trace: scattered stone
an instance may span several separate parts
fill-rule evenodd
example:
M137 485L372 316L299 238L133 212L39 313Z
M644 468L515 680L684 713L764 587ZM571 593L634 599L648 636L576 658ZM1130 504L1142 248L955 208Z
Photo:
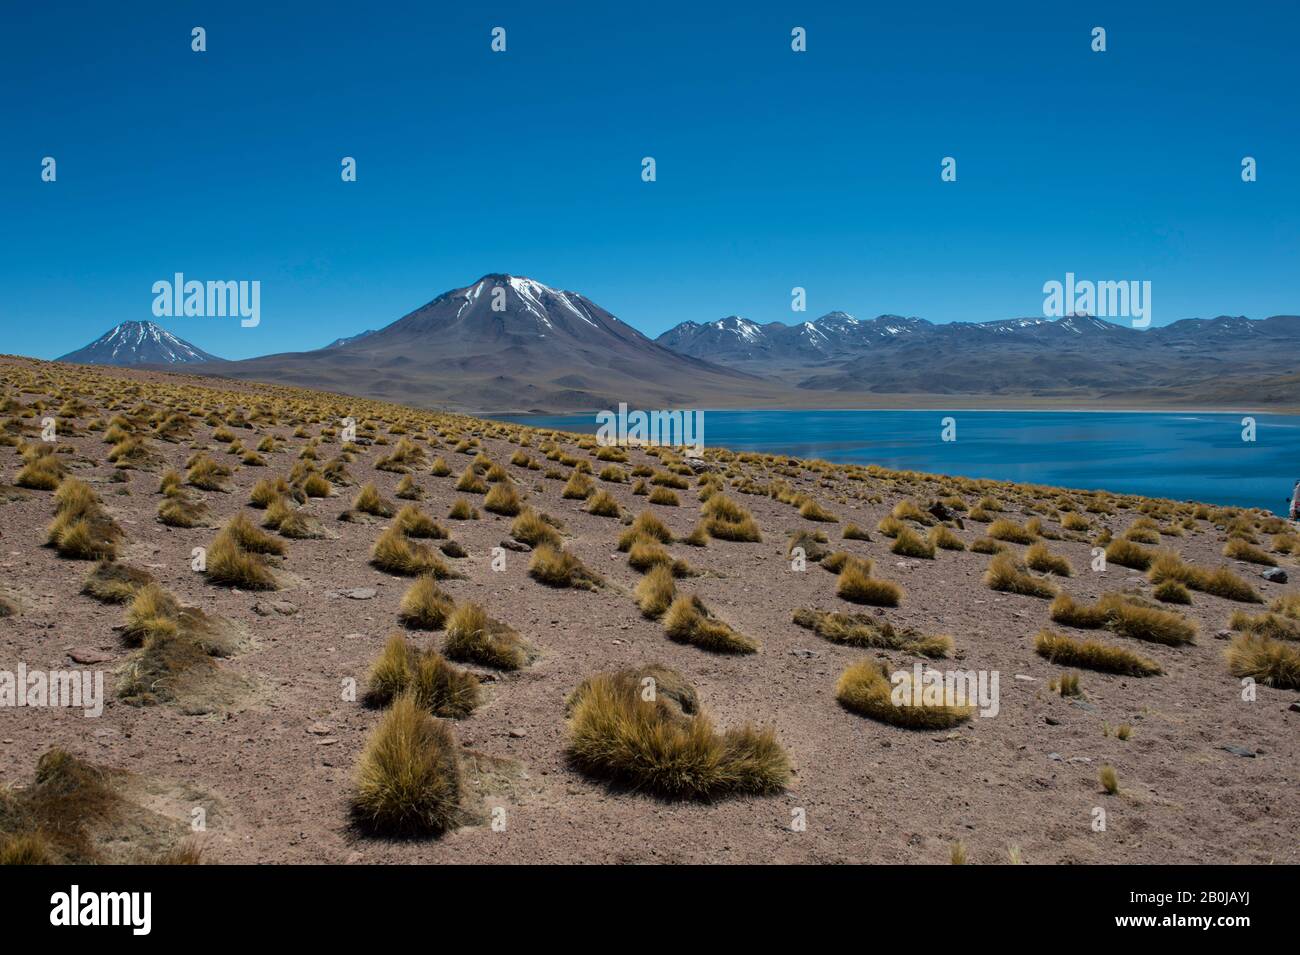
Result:
M1263 579L1271 582L1285 584L1288 580L1288 575L1284 569L1277 567L1273 567L1263 571L1260 575Z
M1045 716L1045 722L1047 725L1054 726L1060 725L1060 721L1052 716Z
M804 648L795 648L790 651L790 654L801 658L802 659L810 659L818 656L818 653L812 650Z
M347 598L357 600L364 600L371 599L377 595L377 589L370 587L361 587L340 591L340 595Z
M511 728L508 732L509 738L521 739L526 737L527 733L525 730L517 728Z
M1021 681L1032 682L1036 682L1038 678L1027 675L1019 674L1015 674L1014 679Z
M1055 752L1048 753L1048 759L1054 761L1064 761L1064 759L1059 753Z
M1074 764L1091 763L1091 758L1080 756L1068 758L1067 762Z
M327 735L331 732L331 728L324 724L317 721L307 728L308 733L321 736Z
M1214 638L1218 640L1228 640L1232 638L1232 631L1225 629L1220 629L1214 633Z
M1220 747L1220 749L1241 757L1251 758L1255 758L1256 753L1250 749L1232 744L1228 744Z
M531 552L532 548L530 545L507 537L500 542L500 546L508 550L519 552Z
M1300 712L1300 701L1290 703L1288 710L1294 712Z
M76 663L88 665L106 662L112 659L111 655L92 648L77 647L69 650L68 655L71 660Z
M1097 707L1085 701L1075 699L1071 701L1074 705L1086 711L1095 711Z

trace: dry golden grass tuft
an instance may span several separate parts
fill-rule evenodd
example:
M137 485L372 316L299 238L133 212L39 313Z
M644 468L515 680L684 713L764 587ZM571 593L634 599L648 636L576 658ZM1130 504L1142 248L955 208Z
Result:
M485 510L505 516L515 516L519 514L523 506L513 485L505 481L495 484L486 495L483 506Z
M378 569L401 576L416 576L427 574L441 580L464 576L454 570L424 544L413 542L407 538L397 524L393 524L379 536L371 549L370 563Z
M1234 638L1225 652L1231 674L1239 678L1251 678L1268 686L1284 689L1300 689L1300 646L1258 634L1246 633Z
M1068 560L1062 556L1052 554L1045 543L1039 542L1027 548L1024 555L1025 566L1031 570L1063 577L1069 577L1073 575L1073 570Z
M1131 541L1117 538L1108 545L1105 552L1105 559L1110 563L1129 568L1146 571L1157 557L1151 550Z
M558 549L562 544L561 537L556 528L547 520L546 516L537 512L530 508L526 508L520 512L511 525L510 536L514 539L533 547L546 544Z
M106 603L126 603L132 600L140 589L153 581L153 577L146 571L115 561L101 560L83 582L81 593Z
M552 587L594 590L604 585L604 580L600 575L586 567L576 555L542 542L534 551L528 570L529 575L540 582Z
M382 497L373 483L368 482L360 490L354 499L352 505L352 510L383 518L392 518L396 512L396 506Z
M414 504L407 504L394 516L394 523L407 537L427 539L447 539L449 535L446 529L430 516Z
M935 559L935 545L922 538L907 526L901 526L897 531L890 549L895 554L902 556L923 559Z
M597 491L588 498L585 510L592 515L618 518L621 514L621 510L617 500L613 495L603 489Z
M386 706L405 694L410 695L423 709L443 718L464 718L479 704L479 680L473 674L452 665L437 651L419 648L409 643L401 632L391 635L380 655L371 666L366 683L365 699L370 705Z
M460 804L464 788L456 743L448 723L433 719L411 695L404 695L393 704L369 739L359 761L351 809L358 827L371 834L408 838L438 835L456 827L461 817Z
M1054 597L1057 592L1056 587L1048 581L1025 572L1011 554L999 553L993 557L983 578L986 585L993 590L1046 599Z
M1223 556L1230 558L1267 566L1277 566L1277 560L1267 553L1253 546L1246 541L1239 538L1231 538L1223 549Z
M789 760L770 730L747 725L717 733L708 714L698 709L694 690L678 673L654 666L588 677L569 698L569 757L576 768L587 774L633 790L641 790L664 798L710 800L740 795L766 795L782 792L790 776Z
M1019 544L1030 544L1034 542L1034 535L1026 529L1008 519L1003 518L995 521L990 525L987 531L987 536L994 539Z
M666 612L676 595L676 590L671 566L659 565L651 568L638 583L634 591L634 596L643 615L649 618L658 618Z
M54 495L56 514L47 531L47 542L62 557L81 560L114 560L117 555L117 545L123 535L120 528L104 509L98 498L87 483L68 476L59 484Z
M953 551L966 551L966 544L949 528L942 525L936 525L929 534L927 540L930 547Z
M208 580L217 584L249 590L275 590L278 585L274 576L263 557L256 553L250 553L241 546L240 539L226 527L219 532L207 549L205 560L205 574Z
M1162 672L1160 665L1154 661L1125 649L1111 646L1092 640L1081 641L1043 629L1035 636L1035 651L1049 661L1055 664L1139 677L1156 675Z
M689 644L710 652L737 654L757 653L759 646L754 640L737 632L726 623L712 616L698 596L682 594L674 599L662 617L666 635L675 642Z
M924 696L917 702L910 688L904 691L905 704L895 703L892 697L894 687L883 664L871 659L864 659L851 665L841 674L836 686L836 698L843 707L851 711L891 725L912 729L939 729L951 727L969 719L974 714L974 707L943 702L924 702ZM905 673L907 687L911 688L911 673Z
M871 577L871 562L849 557L842 565L836 585L836 594L843 599L855 603L876 606L896 607L900 602L904 593L901 586L891 581Z
M442 628L453 609L453 601L438 586L435 578L429 574L422 574L412 583L403 596L399 607L398 618L407 628L426 630L437 630Z
M941 658L951 655L955 646L952 637L945 635L927 635L911 627L895 628L888 620L865 614L842 614L801 608L794 611L793 622L812 631L830 642L847 646L896 650L932 658Z
M489 617L483 607L467 601L457 606L446 622L447 636L443 651L449 659L510 671L516 670L528 665L534 655L532 649L514 629L502 622Z
M710 536L717 539L736 542L758 542L762 540L761 533L757 523L747 509L720 492L710 496L702 507L705 528Z

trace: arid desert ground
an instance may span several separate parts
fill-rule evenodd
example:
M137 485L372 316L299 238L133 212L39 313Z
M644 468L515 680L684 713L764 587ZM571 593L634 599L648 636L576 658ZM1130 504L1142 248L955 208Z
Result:
M20 860L377 863L1106 863L1297 863L1300 665L1299 535L1272 516L1189 503L908 473L711 449L694 462L667 448L602 449L590 438L284 387L4 358L0 415L0 671L103 671L106 702L101 716L51 706L0 707L0 851ZM921 664L998 673L997 715L883 704L871 679ZM407 794L429 811L394 817L397 784L377 793L374 773L393 770L371 747L400 707L432 757ZM626 672L656 675L660 698L623 694L625 680L584 681ZM1292 575L1288 584L1260 577L1273 564Z

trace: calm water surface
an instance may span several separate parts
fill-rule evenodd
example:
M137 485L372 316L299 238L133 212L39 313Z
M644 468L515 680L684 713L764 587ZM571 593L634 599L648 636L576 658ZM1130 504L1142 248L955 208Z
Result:
M1213 504L1260 507L1285 514L1284 503L1300 473L1300 417L1255 414L1255 442L1243 441L1241 414L1093 412L884 411L707 411L704 420L705 445L946 474L1203 501ZM595 414L550 416L502 416L503 420L576 432L596 432ZM949 415L956 420L957 441L941 442L941 420Z

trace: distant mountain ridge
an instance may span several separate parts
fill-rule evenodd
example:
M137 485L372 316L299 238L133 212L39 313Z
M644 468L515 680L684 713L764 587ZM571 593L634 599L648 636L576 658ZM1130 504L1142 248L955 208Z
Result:
M945 401L1026 406L1039 402L1103 403L1107 406L1234 407L1300 406L1300 316L1191 318L1144 330L1090 316L1030 317L938 324L916 317L881 315L867 320L836 310L811 321L758 323L734 314L712 322L683 322L652 340L584 296L508 273L489 273L463 287L451 289L386 326L339 338L322 348L233 361L219 360L149 322L127 322L62 360L117 364L187 364L186 371L298 385L419 405L470 411L583 411L616 408L621 401L642 408L917 406Z
M62 362L119 366L181 364L217 361L221 359L174 335L156 323L148 321L126 321L118 324L99 338L82 348L55 359Z

